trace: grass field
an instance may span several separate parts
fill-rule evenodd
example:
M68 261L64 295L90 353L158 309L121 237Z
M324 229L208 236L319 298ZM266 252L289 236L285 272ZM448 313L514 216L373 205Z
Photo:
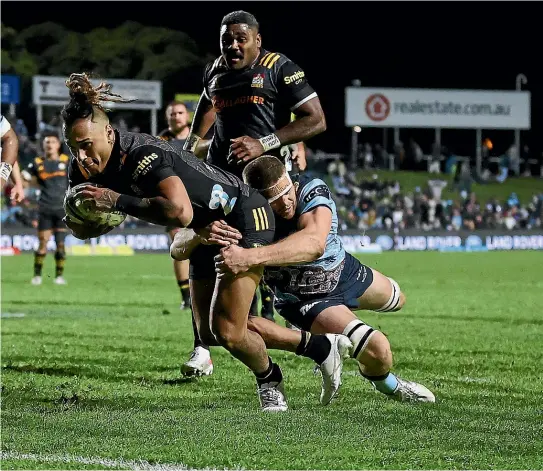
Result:
M190 313L178 310L178 296L168 255L137 255L133 257L71 257L65 266L69 286L54 286L47 275L41 287L30 286L32 258L28 255L2 258L2 469L173 469L173 465L196 468L299 469L543 469L543 285L541 252L485 253L388 253L363 257L365 262L399 281L409 300L403 312L384 315L362 312L358 315L387 334L394 349L396 374L425 384L436 393L437 404L407 405L387 400L356 374L356 363L346 362L341 396L328 407L319 406L320 378L313 375L311 361L274 350L271 356L283 366L290 409L286 414L263 414L259 411L253 378L246 368L218 348L212 349L216 372L206 379L184 382L177 369L191 349ZM53 259L48 256L43 275L53 274Z

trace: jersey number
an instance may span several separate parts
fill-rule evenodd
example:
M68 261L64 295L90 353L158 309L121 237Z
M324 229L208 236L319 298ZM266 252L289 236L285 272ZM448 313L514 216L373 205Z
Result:
M211 193L211 197L209 203L209 209L216 209L222 206L225 216L229 214L232 210L237 200L237 197L230 199L230 197L223 189L221 185L217 184L213 186Z

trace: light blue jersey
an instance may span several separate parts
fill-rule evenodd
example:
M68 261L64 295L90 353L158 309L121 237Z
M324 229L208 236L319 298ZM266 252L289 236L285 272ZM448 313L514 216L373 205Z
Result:
M304 214L320 206L328 207L332 213L332 222L330 231L327 237L324 253L317 260L284 267L268 267L265 272L265 278L268 284L275 289L277 297L294 301L303 299L308 296L328 294L336 288L342 271L345 258L345 251L337 232L338 228L337 208L326 183L320 179L312 179L304 175L299 178L299 186L297 192L297 207L295 216L290 220L276 218L276 224L275 241L280 240L297 231L299 218Z

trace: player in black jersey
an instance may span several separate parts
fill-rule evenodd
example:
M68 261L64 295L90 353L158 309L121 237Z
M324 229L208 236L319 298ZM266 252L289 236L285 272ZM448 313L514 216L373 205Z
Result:
M42 143L44 155L35 157L22 173L23 178L28 181L34 181L40 188L38 219L38 231L39 245L34 258L34 276L31 281L33 285L41 285L43 263L47 253L47 244L52 234L54 234L56 245L55 259L56 263L55 284L63 285L67 283L63 277L65 258L65 239L67 231L66 226L63 221L64 214L63 203L65 193L68 187L68 171L69 157L61 152L61 142L59 136L55 134L44 135Z
M265 246L273 240L275 224L273 212L264 197L230 173L203 162L192 153L176 149L167 142L147 134L122 132L112 127L101 103L108 101L122 101L121 97L111 94L109 85L102 83L94 88L85 74L72 74L67 82L71 99L62 112L66 140L74 156L70 165L70 186L89 181L101 186L84 185L79 194L92 206L101 211L118 210L154 224L192 228L200 236L199 245L191 254L191 299L200 335L210 344L220 344L254 372L263 411L283 411L287 409L281 370L268 356L265 344L260 335L248 330L248 313L253 295L262 275L262 270L250 270L242 276L216 277L213 258L218 252L219 244L226 245L233 241L245 247ZM328 373L328 384L323 380L323 387L329 387L329 396L333 396L339 387L341 360L350 341L342 336L303 336L300 342L300 353L313 359ZM66 216L66 222L77 238L84 239L104 234L109 228L76 223ZM226 232L222 238L212 240L206 228L220 219L240 232L238 236ZM292 335L292 331L284 329L286 335Z
M291 173L297 173L298 169L292 163L290 146L313 137L327 129L324 115L317 93L308 83L303 70L283 54L268 51L262 48L262 41L257 20L252 14L242 11L235 11L223 17L220 30L221 56L205 67L203 82L203 90L194 116L189 138L185 144L186 149L195 150L213 124L215 128L207 156L207 161L240 177L245 163L265 153L279 157ZM209 360L209 353L195 349L189 362L193 371L197 371L199 360L204 366ZM272 299L268 290L260 288L264 302L264 316L273 317ZM256 311L256 296L251 310Z
M247 162L263 154L274 155L280 158L290 171L290 150L287 145L306 140L324 131L326 127L324 115L317 93L308 83L304 71L284 55L263 49L258 23L252 14L242 11L235 11L225 16L221 24L220 35L222 55L205 68L203 84L204 88L197 107L186 148L193 149L214 122L215 130L208 154L208 161L239 176ZM291 121L291 112L297 117Z

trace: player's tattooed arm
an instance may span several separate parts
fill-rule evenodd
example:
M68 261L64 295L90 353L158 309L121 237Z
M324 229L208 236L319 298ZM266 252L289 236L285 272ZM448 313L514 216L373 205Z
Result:
M117 210L151 223L159 225L178 227L185 227L191 222L193 214L192 207L185 188L180 179L174 175L159 182L157 188L159 195L154 197L146 198L141 198L115 192L108 188L89 186L84 187L80 192L83 197L93 202L96 209L103 211L112 211Z
M193 209L185 187L180 178L176 176L170 176L159 182L157 188L158 196L147 198L142 198L121 194L117 199L115 203L115 209L122 211L130 215L151 223L159 225L178 227L186 227L192 221L193 215Z

